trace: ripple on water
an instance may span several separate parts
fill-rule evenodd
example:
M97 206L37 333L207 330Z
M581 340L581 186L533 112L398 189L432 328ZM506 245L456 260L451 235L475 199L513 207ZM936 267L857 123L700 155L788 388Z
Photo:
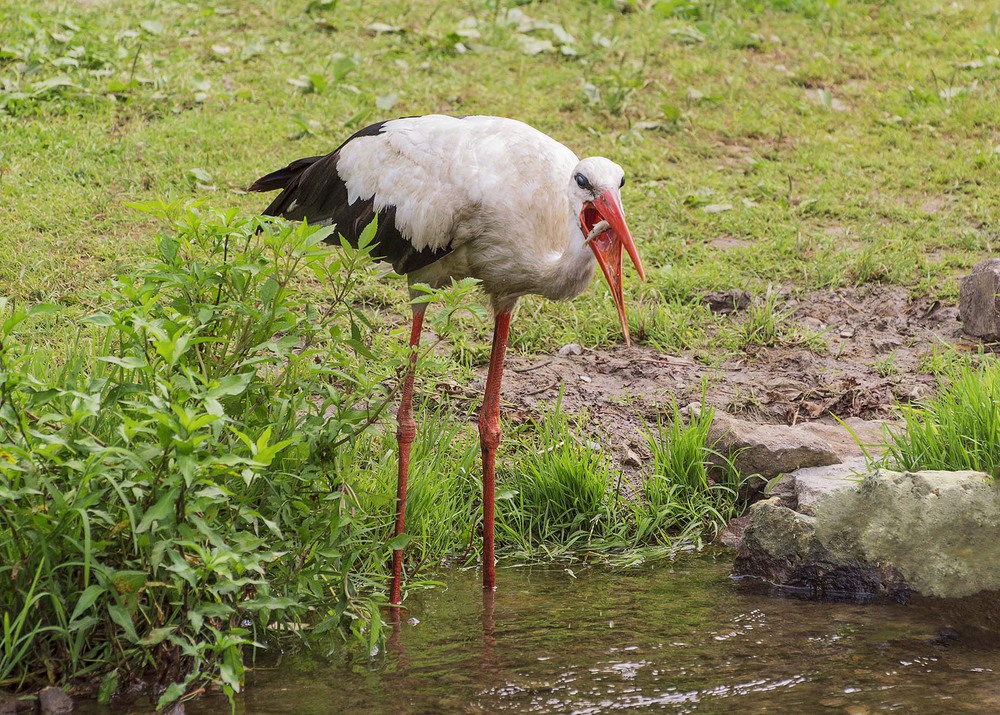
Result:
M442 576L449 588L416 594L407 601L409 619L380 658L352 657L332 663L317 655L300 655L255 672L238 712L271 714L494 712L575 713L583 714L633 710L711 713L747 712L927 713L1000 712L1000 697L993 673L1000 670L1000 648L968 645L962 638L939 639L943 625L927 614L904 606L862 606L773 599L740 591L728 578L728 562L705 556L624 571L578 570L573 579L562 570L502 569L492 606L483 600L476 571L455 571ZM229 711L217 699L189 703L188 715Z

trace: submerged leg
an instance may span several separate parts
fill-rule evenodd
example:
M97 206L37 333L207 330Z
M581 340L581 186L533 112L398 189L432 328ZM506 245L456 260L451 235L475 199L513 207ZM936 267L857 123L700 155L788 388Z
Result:
M414 307L409 345L411 350L403 385L401 401L397 414L398 472L395 527L394 536L399 537L404 532L408 470L411 446L415 436L416 428L412 408L412 395L418 348L426 305L422 304ZM397 606L401 603L402 549L394 549L393 553L390 592L390 605Z
M499 425L500 393L511 314L510 310L504 310L497 313L484 399L479 418L479 429L482 452L483 468L483 588L490 590L495 589L494 523L495 505L495 457L497 448L500 442L501 432Z

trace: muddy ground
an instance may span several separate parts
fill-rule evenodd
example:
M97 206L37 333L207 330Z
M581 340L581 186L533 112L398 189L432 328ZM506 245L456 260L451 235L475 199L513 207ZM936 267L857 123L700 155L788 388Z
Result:
M704 383L708 405L755 422L794 424L810 420L833 421L831 416L891 420L893 406L932 394L938 379L920 369L926 357L949 349L978 351L979 343L962 336L957 307L926 299L911 300L904 288L875 286L813 293L783 303L784 310L792 310L791 319L810 332L821 331L825 349L811 350L801 347L762 347L736 354L713 356L691 354L669 355L641 346L583 351L578 355L509 356L503 387L504 408L503 421L509 424L536 416L545 406L554 404L562 390L562 408L570 414L586 413L593 437L624 466L647 451L641 430L675 399L681 406L700 399ZM891 373L883 362L881 375L875 364L891 357ZM741 320L738 310L729 319ZM485 380L485 368L480 375L480 384Z

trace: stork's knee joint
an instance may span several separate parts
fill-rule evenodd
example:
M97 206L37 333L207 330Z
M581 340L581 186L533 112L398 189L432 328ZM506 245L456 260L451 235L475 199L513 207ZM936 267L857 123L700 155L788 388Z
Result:
M411 415L397 415L397 429L396 434L398 442L408 444L413 442L416 432L416 423Z
M485 450L496 450L500 444L502 432L497 422L480 419L479 424L479 430L481 446Z

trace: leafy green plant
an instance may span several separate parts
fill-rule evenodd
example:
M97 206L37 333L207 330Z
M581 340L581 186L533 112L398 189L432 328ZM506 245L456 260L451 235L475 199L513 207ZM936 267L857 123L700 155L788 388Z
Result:
M779 308L780 295L777 291L769 289L762 298L752 301L747 310L740 328L740 347L757 346L774 346L787 331L787 323L792 312Z
M770 285L763 296L755 298L731 329L723 332L722 340L731 344L734 349L743 350L758 347L772 347L778 345L799 345L818 351L825 349L826 345L821 333L814 333L804 330L791 319L794 311L781 307L781 294Z
M872 366L880 377L886 378L898 374L899 371L895 363L896 352L895 350L885 357L875 361Z
M207 681L217 682L230 697L242 687L244 651L268 636L273 622L310 623L319 631L348 626L364 639L376 614L351 581L375 544L351 533L351 492L329 468L330 455L356 440L389 402L396 360L370 362L367 320L351 301L358 282L368 274L370 229L358 247L332 252L321 245L330 230L250 219L179 204L147 204L140 207L170 221L170 231L158 236L157 263L116 280L103 298L107 308L86 321L106 330L97 361L77 357L58 375L32 375L14 347L16 326L48 308L26 310L8 305L0 331L0 602L4 603L3 685L53 677L64 679L107 673L124 685L143 677L168 685L159 695L160 707ZM293 283L303 273L324 284L326 304L317 304ZM26 613L37 626L25 631Z
M666 301L642 302L630 310L629 317L630 332L636 339L650 344L658 350L672 353L696 347L707 342L707 328L715 323L714 317L706 304L699 301L686 301L678 298L674 298Z
M959 350L954 346L938 340L932 347L930 351L921 356L918 367L919 371L930 374L945 377L965 369L972 369L981 365L996 364L997 360L996 356L983 350L982 346L976 351Z

